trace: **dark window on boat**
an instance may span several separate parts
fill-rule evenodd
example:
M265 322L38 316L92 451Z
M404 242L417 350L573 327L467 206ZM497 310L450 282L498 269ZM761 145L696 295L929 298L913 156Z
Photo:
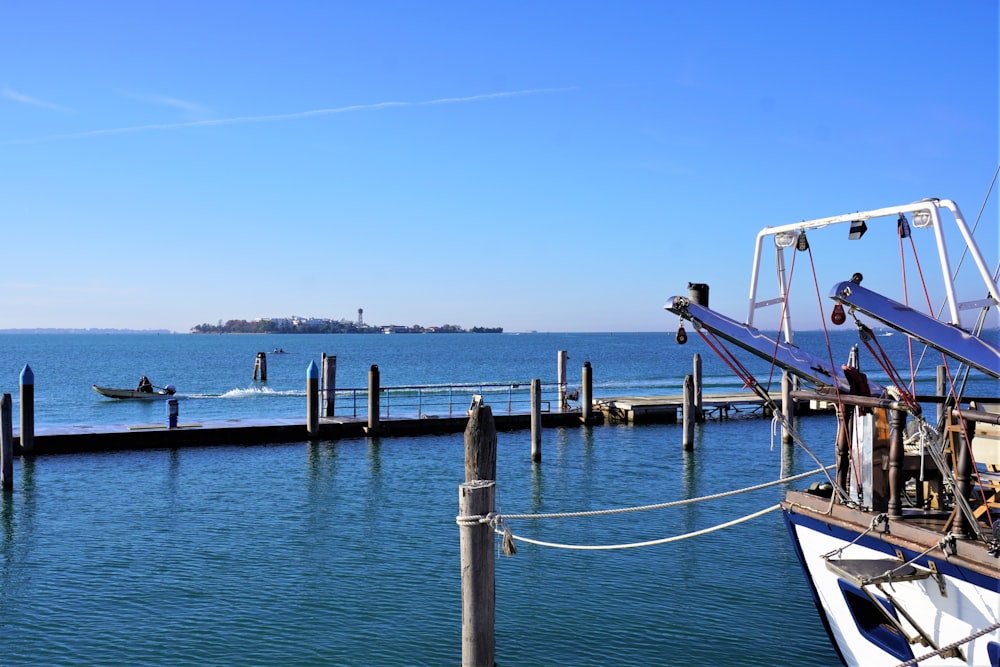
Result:
M906 639L885 617L874 602L863 592L853 585L843 580L839 580L839 584L849 609L859 630L867 639L903 662L910 660L914 657L911 649ZM890 603L886 600L879 598L880 603L895 616L894 611Z
M994 642L990 642L987 646L987 652L991 667L1000 667L1000 643Z

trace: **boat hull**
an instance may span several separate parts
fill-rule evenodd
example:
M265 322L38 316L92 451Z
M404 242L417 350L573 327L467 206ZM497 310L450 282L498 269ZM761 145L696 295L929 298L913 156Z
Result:
M92 384L92 388L98 393L106 397L117 399L154 400L169 398L175 394L164 391L144 392L140 392L135 390L104 387Z
M888 531L870 530L873 515L836 504L832 510L828 499L791 491L782 506L785 521L826 628L844 664L871 667L892 667L960 641L960 655L937 655L920 661L921 667L940 666L996 665L1000 650L1000 628L968 642L962 641L1000 620L1000 572L996 560L975 544L959 541L947 557L934 547L941 535L901 522L891 522ZM859 585L850 572L880 572L909 564L914 578L908 580L900 573L900 579ZM912 639L923 633L929 641L910 642L883 620L871 595L888 610Z

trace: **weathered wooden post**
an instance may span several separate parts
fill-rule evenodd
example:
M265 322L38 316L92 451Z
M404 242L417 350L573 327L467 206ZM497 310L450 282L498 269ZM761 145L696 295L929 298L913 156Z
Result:
M0 400L0 489L7 490L13 490L13 437L12 414L12 399L10 393L5 393Z
M266 352L258 352L256 356L253 378L254 380L258 380L258 375L261 382L267 382L267 371Z
M583 366L582 373L581 402L581 421L588 424L592 416L592 369L590 361L586 361Z
M312 359L307 369L307 433L310 438L318 437L319 431L319 369Z
M685 451L689 451L693 450L694 435L694 424L695 420L694 413L695 409L694 404L694 383L691 375L686 375L684 380L683 389L682 416L683 431L682 440L682 446Z
M371 365L368 377L368 423L366 433L370 434L374 434L379 430L380 404L380 375L378 365Z
M495 511L496 433L491 407L474 400L465 432L465 466L466 482L459 487L459 512L462 602L462 667L492 667L495 663L495 559L493 526L481 520Z
M465 471L466 481L481 480L495 480L496 474L496 446L497 438L495 424L490 406L483 403L481 397L477 397L469 411L469 421L465 430Z
M20 445L22 453L30 453L33 449L34 423L34 377L30 366L26 364L23 369L20 376Z
M558 408L560 412L564 410L568 407L566 401L566 374L568 355L566 350L559 350L557 356L557 374L558 396Z
M323 353L322 358L322 365L321 386L323 401L323 415L327 417L333 417L335 414L336 370L336 356Z
M790 426L794 425L794 420L795 406L791 394L793 387L792 377L786 370L782 375L782 400L781 409L784 416ZM789 445L793 443L792 431L782 423L781 432L781 440L783 445Z
M536 463L541 461L541 380L536 378L531 380L531 396L530 400L531 422L531 460Z
M705 421L703 406L703 397L702 360L699 353L695 353L693 358L694 403L696 420L700 423Z

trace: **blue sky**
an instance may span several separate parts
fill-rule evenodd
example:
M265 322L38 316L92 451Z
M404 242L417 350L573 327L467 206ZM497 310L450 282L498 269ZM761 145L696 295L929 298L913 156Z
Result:
M359 307L370 324L501 326L508 331L656 331L677 327L662 305L692 282L710 283L713 307L743 318L754 238L760 227L937 197L955 199L974 223L998 163L998 11L995 0L792 2L188 2L0 0L0 211L4 251L0 271L0 327L112 327L185 331L200 323L288 315L355 319ZM897 250L858 245L818 272L821 291L857 270L899 276ZM980 242L993 269L998 259L996 192L983 213Z

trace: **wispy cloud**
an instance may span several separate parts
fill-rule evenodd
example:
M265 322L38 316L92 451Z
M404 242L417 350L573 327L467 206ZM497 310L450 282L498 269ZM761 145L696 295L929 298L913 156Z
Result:
M472 103L512 97L570 92L577 89L573 87L533 89L482 94L462 97L453 97L411 102L391 101L311 110L281 114L236 117L113 128L16 140L2 141L0 145L25 144L94 137L212 126L289 121L313 117L353 112L438 105Z
M20 92L9 86L5 86L0 92L0 96L19 103L52 110L65 111L65 108L33 97Z
M134 100L148 104L167 107L181 111L193 115L204 115L207 110L202 105L186 100L170 96L151 94L136 94L122 91L122 95Z

